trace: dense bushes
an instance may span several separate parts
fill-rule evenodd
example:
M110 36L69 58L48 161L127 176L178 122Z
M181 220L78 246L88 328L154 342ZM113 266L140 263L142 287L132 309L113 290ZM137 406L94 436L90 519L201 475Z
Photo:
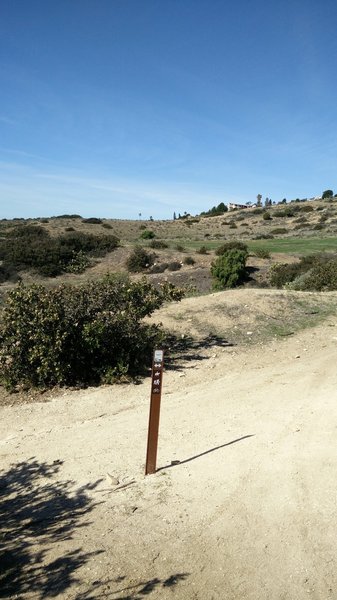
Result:
M152 274L156 274L163 273L168 267L168 263L166 262L162 262L164 263L156 263L150 268L149 272Z
M96 236L79 232L68 232L64 235L53 239L46 230L39 226L27 225L13 228L0 243L0 259L8 270L26 270L33 269L41 275L53 277L68 270L72 270L75 263L78 271L83 270L89 265L88 257L104 255L118 246L119 240L114 236Z
M271 285L278 288L282 288L286 284L294 280L294 279L305 271L301 265L301 263L292 263L288 264L276 264L271 267L270 274L270 281Z
M165 241L161 240L156 240L152 239L149 244L149 246L153 249L164 249L168 248L168 244Z
M62 214L60 215L59 215L51 217L51 219L82 219L81 215L75 214Z
M312 255L306 257L302 257L299 262L288 264L277 264L272 267L270 281L272 286L280 288L285 286L295 290L304 291L329 291L337 289L337 256L321 253L322 254Z
M93 217L89 218L87 218L82 220L82 223L87 224L103 224L102 219Z
M156 255L153 253L149 253L144 247L136 246L131 253L128 258L126 262L127 269L131 272L140 272L145 270L152 266L154 262Z
M140 238L145 239L151 239L155 238L155 233L151 230L146 229L141 233Z
M255 256L262 259L269 259L270 257L270 252L266 249L261 247L259 248L255 248L254 251Z
M181 269L182 265L179 261L173 261L169 263L168 262L167 269L170 271L177 271Z
M196 250L197 253L204 255L208 254L208 250L206 246L202 245L199 249Z
M224 254L230 250L235 249L241 250L246 253L247 257L248 255L248 249L247 245L243 242L236 240L231 240L233 241L229 241L222 244L216 249L215 253L218 257Z
M214 288L217 289L233 288L243 282L246 276L246 265L247 253L245 250L235 249L230 249L216 259L217 260L211 264L211 273L214 279Z
M271 235L279 235L288 233L288 230L286 228L278 227L280 228L276 228L270 231ZM256 237L255 239L257 239Z
M296 208L294 207L287 207L283 209L278 209L274 211L273 215L275 216L273 217L284 217L282 218L288 217L292 217L294 216L296 212Z
M12 389L19 384L27 386L46 386L110 381L119 374L136 374L151 360L151 350L161 335L158 326L142 324L142 319L161 306L165 300L180 300L183 295L182 291L167 283L158 290L144 279L139 282L131 283L127 278L108 276L102 280L76 287L63 285L49 290L42 286L19 286L9 294L3 313L0 341L1 346L0 355L1 379L8 389Z
M12 266L0 265L0 284L1 284L7 281L16 282L20 281L20 277Z
M214 216L218 216L224 214L226 211L227 213L228 208L222 201L220 204L211 208L210 210L203 212L200 213L201 216L205 216L209 217Z
M273 237L275 236L270 233L271 234L266 234L262 233L264 234L259 234L253 237L252 239L255 240L272 239L275 238Z
M337 259L336 257L324 263L317 263L308 274L301 286L296 285L296 280L295 282L294 289L299 289L313 291L328 291L337 290Z

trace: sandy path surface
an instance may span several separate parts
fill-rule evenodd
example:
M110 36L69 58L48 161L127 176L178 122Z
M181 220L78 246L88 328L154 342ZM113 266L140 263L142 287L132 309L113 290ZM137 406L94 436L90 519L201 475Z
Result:
M337 431L337 321L266 346L233 352L233 348L209 348L203 361L193 361L183 369L165 372L164 377L157 474L144 478L150 380L136 386L117 386L66 393L48 402L0 408L0 447L3 475L0 486L3 497L2 519L7 508L7 559L16 556L16 586L11 590L5 585L0 597L16 598L121 599L161 598L241 600L299 600L310 598L322 600L337 599L337 504L336 483L337 461L336 443Z

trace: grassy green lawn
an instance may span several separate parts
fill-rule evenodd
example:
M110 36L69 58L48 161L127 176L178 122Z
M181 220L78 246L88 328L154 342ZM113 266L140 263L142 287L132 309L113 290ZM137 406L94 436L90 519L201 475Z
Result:
M270 252L281 253L287 253L303 255L327 251L337 251L337 237L331 237L327 238L290 238L266 240L253 240L248 242L249 251L253 251L258 248L262 248Z
M314 238L287 238L259 240L251 240L245 241L250 251L254 252L255 249L262 248L272 253L285 253L303 255L326 251L337 252L337 237L320 238L316 237ZM220 245L224 243L224 240L213 240L199 241L185 240L169 241L170 247L174 247L177 243L184 246L186 251L194 251L204 245L210 251L217 249Z

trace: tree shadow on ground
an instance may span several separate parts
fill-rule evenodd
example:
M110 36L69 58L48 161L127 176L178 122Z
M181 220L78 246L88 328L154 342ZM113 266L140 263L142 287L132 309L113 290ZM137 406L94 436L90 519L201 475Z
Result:
M34 456L26 461L14 465L6 472L0 473L0 598L17 597L22 597L29 592L39 599L59 596L70 586L77 582L76 571L93 556L101 552L83 552L81 548L64 551L68 542L73 540L75 529L87 527L89 523L82 520L95 506L86 493L95 488L99 482L86 485L71 494L72 481L59 481L57 477L63 461L39 463ZM63 550L56 545L64 543Z
M220 348L234 347L233 343L217 335L209 335L200 339L196 339L186 335L183 337L173 334L166 335L164 346L165 352L165 366L166 370L178 370L182 367L181 363L192 361L200 361L209 360L209 356L201 354L201 351L213 348ZM187 368L185 364L183 368Z
M142 581L133 585L123 585L123 582L127 580L127 576L121 576L106 585L102 587L101 582L97 582L97 586L92 589L92 591L85 593L80 593L75 600L97 600L97 598L102 597L107 598L112 597L116 600L144 600L144 597L149 595L155 591L160 594L160 591L166 588L172 588L188 577L190 573L176 573L165 579L156 578L146 581ZM118 589L113 589L117 583L119 584Z

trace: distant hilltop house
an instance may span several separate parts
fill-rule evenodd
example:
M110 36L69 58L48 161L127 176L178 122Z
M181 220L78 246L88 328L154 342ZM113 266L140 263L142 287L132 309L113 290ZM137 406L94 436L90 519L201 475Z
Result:
M247 205L243 204L233 203L228 203L228 211L242 209L246 209L248 208Z

